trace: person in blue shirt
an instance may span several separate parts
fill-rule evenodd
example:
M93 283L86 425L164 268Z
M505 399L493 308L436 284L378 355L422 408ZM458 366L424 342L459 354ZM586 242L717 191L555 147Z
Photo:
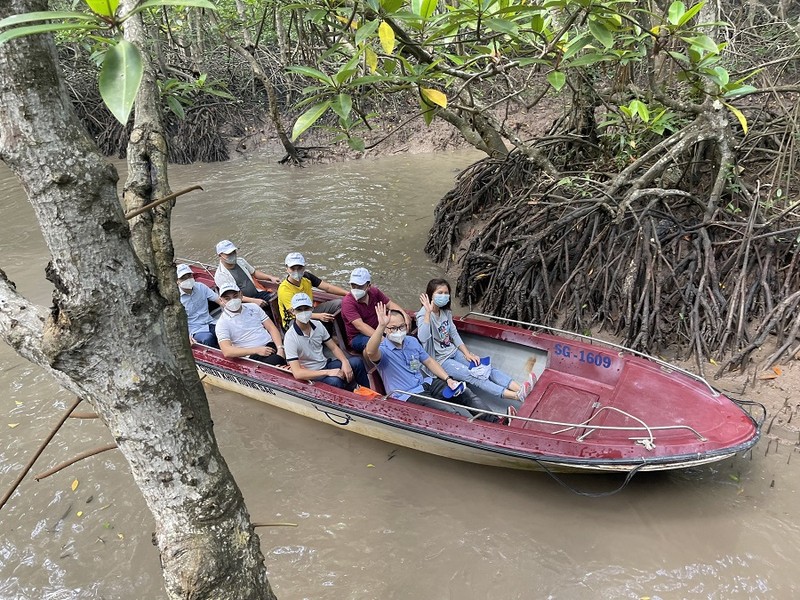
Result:
M436 399L445 399L449 402L462 404L479 412L493 409L469 390L465 390L459 395L447 398L446 388L457 390L464 387L462 383L450 377L439 363L427 353L416 338L407 335L407 326L405 317L402 312L390 309L382 303L377 303L376 310L378 325L368 341L364 352L366 357L375 364L382 379L386 390L393 398L439 409L448 412L470 417L471 413L465 408L437 402ZM484 415L485 419L493 422L499 420L493 415ZM423 366L436 377L427 376L422 370Z
M189 336L192 343L198 343L216 348L220 348L215 333L214 319L209 312L209 301L221 305L220 300L216 293L202 283L195 281L191 268L186 264L177 265L177 281L180 292L180 300L187 314Z

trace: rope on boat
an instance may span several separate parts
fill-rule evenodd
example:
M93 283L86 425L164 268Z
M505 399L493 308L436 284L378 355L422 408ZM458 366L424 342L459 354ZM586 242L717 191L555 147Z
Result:
M587 423L573 423L553 421L515 415L493 411L474 408L466 405L454 403L440 399L399 389L395 389L383 396L384 400L390 399L395 394L403 394L428 400L450 406L469 410L479 413L470 418L470 422L483 415L491 415L512 420L562 427L566 429L551 433L560 433L569 429L585 427ZM684 425L648 426L639 418L612 407L600 407L617 411L643 424L639 426L620 426L598 425L591 426L592 431L599 430L622 431L637 431L646 430L652 440L654 431L681 430L691 431L700 441L707 441L699 432L690 426ZM628 438L637 441L642 438Z
M537 464L557 483L569 491L575 494L583 497L596 498L608 497L616 494L622 491L628 484L636 473L644 467L648 463L644 462L637 465L627 472L625 479L620 486L612 490L601 492L588 492L579 490L567 483L553 471L546 466L545 461L534 459Z
M767 415L767 411L766 407L762 403L755 401L741 399L737 399L729 396L730 399L744 410L744 406L751 407L757 407L761 409L761 418L759 419L753 417L753 420L757 423L758 429L762 426L766 419ZM750 414L750 411L745 411L749 414Z

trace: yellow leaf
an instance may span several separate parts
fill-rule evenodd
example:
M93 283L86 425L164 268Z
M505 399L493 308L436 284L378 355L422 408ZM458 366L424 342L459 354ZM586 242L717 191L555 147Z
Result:
M774 365L773 370L778 376L781 376L782 374L782 370L779 366L775 366Z
M421 95L425 101L429 104L435 105L443 108L447 108L447 98L445 94L438 90L427 88L420 88Z
M71 487L72 491L74 491L78 488L79 484L79 481L76 479L72 482Z
M120 533L118 533L117 536L120 540L124 539L124 535Z
M377 55L370 47L366 47L365 53L365 57L366 63L372 73L375 73L377 69L378 59Z
M15 404L18 406L22 406L23 404L23 402L17 401L15 401Z
M76 514L77 517L81 517L83 515L83 511L78 511Z
M20 424L18 423L8 423L8 427L10 428L14 428L18 426Z
M650 31L652 34L657 36L659 34L660 30L660 26L659 25L655 25Z
M342 23L346 25L350 22L350 27L355 30L358 28L358 22L355 20L351 20L345 17L340 15L336 15L336 18Z
M395 45L395 34L391 26L383 20L379 25L379 29L378 31L381 44L383 49L386 54L390 54L393 52Z
M709 362L713 365L718 366L718 364L713 358L709 358Z
M367 465L367 468L374 468L374 464L371 464L371 463Z
M726 103L722 103L735 115L738 120L742 128L744 133L747 134L748 130L748 126L746 118L744 114L738 109L732 105Z

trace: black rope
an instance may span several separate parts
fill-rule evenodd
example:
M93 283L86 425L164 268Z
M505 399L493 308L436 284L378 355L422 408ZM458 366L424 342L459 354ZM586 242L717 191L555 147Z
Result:
M585 497L596 498L608 497L616 494L623 490L628 484L636 473L648 463L642 463L636 466L628 472L623 482L618 488L604 492L587 492L579 490L568 484L553 471L546 466L542 460L536 460L537 464L555 481L564 488L577 495Z

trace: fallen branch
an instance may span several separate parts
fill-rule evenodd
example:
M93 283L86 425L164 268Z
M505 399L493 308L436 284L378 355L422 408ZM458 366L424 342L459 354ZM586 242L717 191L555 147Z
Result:
M61 463L46 471L35 476L34 478L37 482L48 477L81 460L117 448L117 444L113 443L97 448L85 451L67 461Z

